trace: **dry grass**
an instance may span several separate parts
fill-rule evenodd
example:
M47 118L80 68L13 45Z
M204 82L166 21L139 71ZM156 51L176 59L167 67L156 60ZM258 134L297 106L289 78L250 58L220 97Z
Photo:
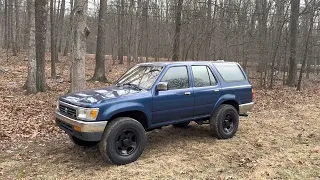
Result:
M113 179L320 179L320 173L320 106L319 85L314 82L307 82L303 92L296 92L292 89L280 87L274 90L257 90L256 95L257 104L252 114L246 118L242 118L238 132L234 138L227 140L218 140L210 136L208 126L192 124L188 129L177 129L170 126L158 131L148 132L148 144L142 156L136 162L122 166L116 166L103 162L97 148L80 148L73 145L68 139L54 124L54 109L56 100L58 96L67 92L69 85L67 81L68 73L65 59L58 64L58 71L62 78L57 82L48 80L48 84L51 88L50 92L27 96L21 88L26 78L26 61L21 61L22 57L13 59L8 63L1 61L1 67L9 71L1 74L0 83L0 107L5 112L0 115L0 179ZM124 65L112 66L113 72L107 76L109 80L114 80L125 70ZM90 57L87 63L87 79L93 74L94 62ZM97 87L107 85L102 83L87 82L87 87Z

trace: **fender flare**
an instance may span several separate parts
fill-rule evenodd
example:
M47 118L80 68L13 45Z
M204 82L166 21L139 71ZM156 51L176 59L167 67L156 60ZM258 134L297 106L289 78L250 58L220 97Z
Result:
M124 102L111 106L104 111L103 113L103 117L108 120L110 120L112 116L116 115L116 114L128 111L140 111L144 113L147 119L147 125L149 128L150 124L150 119L151 119L150 115L151 113L146 112L146 108L141 104L140 103L128 102Z
M224 94L226 95L221 96L217 102L216 103L213 109L210 114L210 118L213 114L214 116L215 111L220 107L220 105L227 101L235 101L238 105L239 103L235 95L233 94Z

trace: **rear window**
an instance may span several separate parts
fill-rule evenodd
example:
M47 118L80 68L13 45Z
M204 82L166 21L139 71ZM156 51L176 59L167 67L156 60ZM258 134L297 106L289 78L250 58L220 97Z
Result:
M215 64L214 64L217 69L219 73L226 82L232 82L245 81L246 79L242 71L238 65L236 64L231 64L221 63L217 64L219 63Z

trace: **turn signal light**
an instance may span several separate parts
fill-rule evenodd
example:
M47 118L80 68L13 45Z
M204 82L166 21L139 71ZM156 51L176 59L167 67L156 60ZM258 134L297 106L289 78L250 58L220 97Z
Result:
M76 131L81 132L81 128L77 126L75 126L72 128Z
M93 110L90 112L90 116L92 119L96 119L98 112L98 110Z
M252 101L254 98L254 89L252 87Z

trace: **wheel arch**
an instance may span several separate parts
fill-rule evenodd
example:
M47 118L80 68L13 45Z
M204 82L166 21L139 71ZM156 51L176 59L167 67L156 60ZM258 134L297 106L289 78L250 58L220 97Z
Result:
M147 129L149 126L147 115L142 111L138 110L128 110L124 111L120 111L116 113L112 114L112 117L111 115L108 121L110 122L115 119L119 117L129 117L134 119L141 123L144 128Z
M215 106L210 115L212 116L222 104L228 104L234 106L237 111L239 114L239 102L237 100L235 95L231 94L226 94L221 97L220 98L216 103Z

